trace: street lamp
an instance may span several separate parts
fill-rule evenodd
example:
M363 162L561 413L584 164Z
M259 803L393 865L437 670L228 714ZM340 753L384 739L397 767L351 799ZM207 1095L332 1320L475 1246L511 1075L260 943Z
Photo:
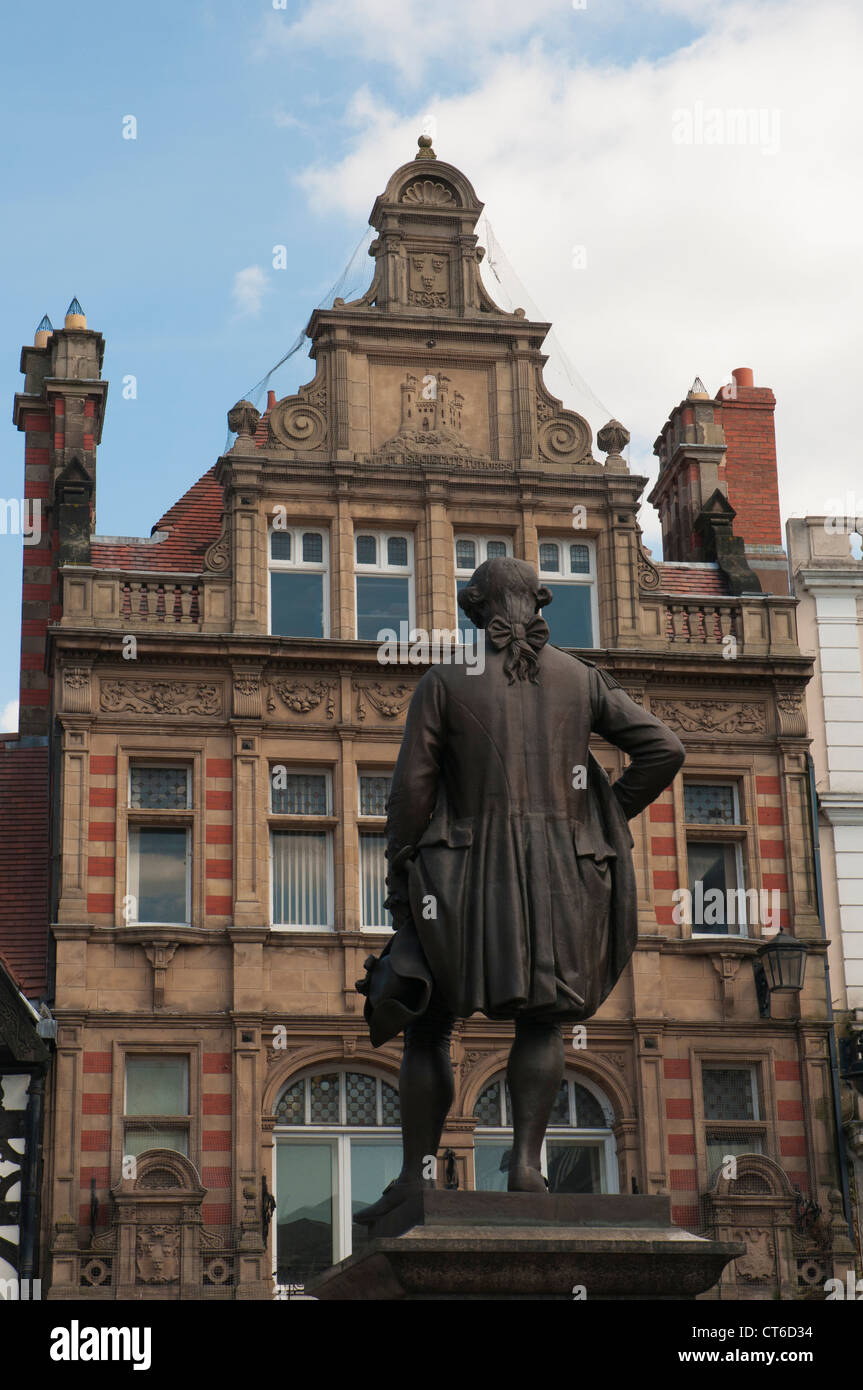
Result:
M775 992L800 992L803 985L808 948L805 943L781 930L776 936L767 941L760 947L753 960L756 989L760 1018L770 1018L770 996Z

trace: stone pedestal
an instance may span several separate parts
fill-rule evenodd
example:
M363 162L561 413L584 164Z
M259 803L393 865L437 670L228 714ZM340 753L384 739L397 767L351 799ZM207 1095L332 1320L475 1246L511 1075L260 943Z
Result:
M741 1243L710 1241L671 1224L669 1197L428 1191L408 1200L371 1227L369 1244L307 1286L307 1293L320 1300L485 1300L530 1299L536 1300L691 1299L713 1287L728 1261L746 1252Z

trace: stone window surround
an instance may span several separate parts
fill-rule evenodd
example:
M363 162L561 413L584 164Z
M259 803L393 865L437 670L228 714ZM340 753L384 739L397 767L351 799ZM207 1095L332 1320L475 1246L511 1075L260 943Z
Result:
M754 763L723 761L722 767L696 766L697 755L689 753L683 774L675 778L672 785L675 836L677 844L677 860L681 875L688 864L687 843L692 829L694 839L736 843L739 848L743 880L739 887L761 891L763 874L758 843L756 776ZM712 825L697 828L688 826L685 817L683 784L688 781L733 783L736 787L739 822L736 826ZM760 935L760 926L753 931L753 924L746 924L745 932L719 933L707 931L694 932L691 923L684 918L681 927L681 938L696 940L732 940ZM688 887L688 883L680 882L679 887Z
M777 1123L775 1080L776 1050L772 1047L756 1049L750 1048L740 1053L727 1049L713 1051L706 1047L693 1046L689 1050L694 1135L695 1139L697 1178L697 1191L707 1191L711 1176L707 1159L707 1128L749 1129L762 1136L762 1153L784 1167L779 1151ZM759 1121L707 1121L704 1111L702 1067L742 1067L754 1069L760 1117Z
M189 1085L189 1108L188 1125L189 1147L188 1158L200 1176L202 1163L201 1140L202 1073L204 1040L169 1043L160 1037L151 1041L141 1040L142 1030L137 1030L138 1036L121 1035L111 1041L112 1059L110 1151L110 1180L108 1186L113 1186L122 1179L122 1161L125 1150L125 1060L127 1055L180 1056L188 1057Z
M360 522L354 522L353 547L354 630L351 636L356 638L359 619L359 604L357 582L359 578L375 576L406 579L408 584L408 611L407 620L410 630L416 626L417 601L416 588L416 549L414 528L400 526L396 524L382 528L378 524L370 525ZM373 564L359 563L356 557L356 541L360 535L374 536L376 543L377 561ZM407 543L407 565L390 565L388 555L388 542L390 538L406 539Z
M260 596L267 605L269 632L269 538L277 505L288 505L286 528L324 532L327 548L329 639L356 640L355 537L358 531L409 534L413 546L412 585L415 625L452 627L449 608L455 589L455 539L459 534L475 537L478 515L456 497L447 500L444 509L437 500L410 501L394 498L386 508L385 517L369 515L365 520L345 501L321 497L287 504L269 496L261 505L260 557L252 557L255 582L266 585ZM607 569L614 531L597 524L592 501L587 502L591 516L589 528L567 531L571 518L569 506L550 499L546 506L499 498L493 524L487 533L487 539L510 538L512 555L537 567L539 539L566 539L592 546L592 572L593 594L592 613L595 643L599 644L605 623L613 620ZM432 551L437 556L440 528L445 531L442 572L446 595L436 585L430 568Z
M189 926L204 926L205 887L204 821L206 800L204 771L207 738L183 738L182 743L175 742L171 734L166 734L162 743L145 733L118 737L116 749L117 771L116 844L114 925L121 929L139 924L126 923L123 914L123 899L128 893L130 859L129 842L129 826L184 826L190 831L190 915ZM129 809L130 763L139 761L175 765L185 764L191 768L190 805L186 810L162 811ZM182 924L170 924L181 932L188 928Z
M573 528L571 534L565 535L558 530L544 527L541 522L537 529L537 552L536 567L540 582L549 585L579 585L590 589L590 609L593 641L589 650L601 649L602 637L600 626L598 579L598 555L597 538L580 528ZM561 555L565 567L557 572L544 571L539 568L539 547L545 543L554 543L561 547ZM590 572L574 574L570 572L566 563L568 556L568 548L572 543L588 547L590 558Z
M273 518L267 517L267 633L272 633L272 597L271 576L275 573L305 573L322 575L322 609L324 630L321 636L326 639L332 636L331 553L330 520L318 521L304 521L277 527L273 525ZM304 533L309 531L322 535L323 558L321 562L307 562L302 559L302 538ZM290 534L292 538L292 553L294 557L289 561L273 558L271 552L271 537L280 534Z
M334 812L341 800L341 762L322 758L320 762L311 763L306 759L294 763L286 759L271 759L269 761L267 784L267 821L269 876L267 906L267 919L271 931L282 933L309 933L331 935L335 932L339 916L342 876L338 870L343 861L344 828L339 817ZM328 836L327 851L327 888L330 923L317 926L277 923L273 922L273 833L280 831L309 831L325 832ZM329 815L300 815L273 811L271 799L272 768L283 764L289 773L323 773L327 778L327 800Z

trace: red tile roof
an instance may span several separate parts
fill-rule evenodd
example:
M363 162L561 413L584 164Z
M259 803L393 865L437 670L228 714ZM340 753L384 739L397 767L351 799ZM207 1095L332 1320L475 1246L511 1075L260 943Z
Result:
M48 747L20 748L7 746L12 739L0 739L0 930L0 950L7 968L24 994L31 998L44 994L46 987L48 933L49 843Z
M725 575L721 572L716 564L697 564L689 565L664 562L657 562L656 567L660 575L659 593L673 595L690 595L694 596L724 594L729 593Z
M220 536L222 524L223 493L212 468L181 497L154 526L153 531L169 531L167 537L160 542L95 540L91 548L91 562L94 567L127 571L200 573L203 568L206 549Z

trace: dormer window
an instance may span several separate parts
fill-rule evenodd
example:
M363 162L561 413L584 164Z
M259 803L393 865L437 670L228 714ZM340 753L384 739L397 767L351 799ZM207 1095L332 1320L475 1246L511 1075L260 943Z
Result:
M574 541L570 538L540 537L538 570L540 579L552 592L554 602L543 614L549 625L551 643L566 648L591 649L598 645L598 615L595 543L591 540Z
M317 638L329 637L329 604L328 537L324 530L299 526L282 529L274 527L269 532L270 568L270 632L274 635Z

